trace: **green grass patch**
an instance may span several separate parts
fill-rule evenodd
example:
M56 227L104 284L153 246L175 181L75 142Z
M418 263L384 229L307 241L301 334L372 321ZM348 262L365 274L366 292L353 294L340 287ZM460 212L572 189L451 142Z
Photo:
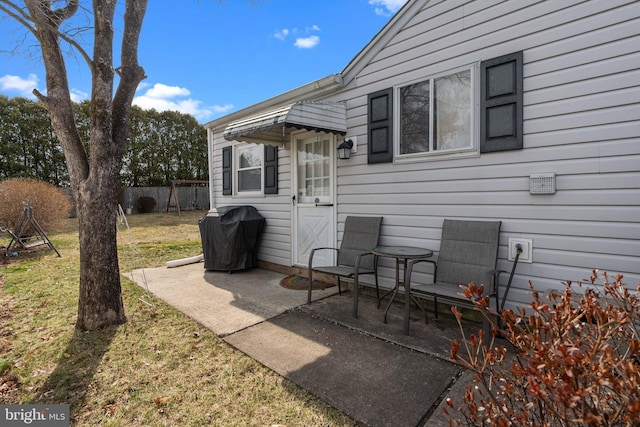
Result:
M29 256L20 255L0 268L0 321L0 403L70 403L73 425L146 426L252 425L257 426L353 426L354 421L230 346L210 331L152 296L128 279L122 277L122 290L128 322L123 325L92 332L79 332L74 329L77 312L79 261L77 222L70 219L61 232L50 235L51 240L62 254L61 259L45 246ZM195 212L146 214L127 217L130 228L119 226L120 264L123 273L139 267L158 267L170 260L198 255L202 251L198 223L204 212Z

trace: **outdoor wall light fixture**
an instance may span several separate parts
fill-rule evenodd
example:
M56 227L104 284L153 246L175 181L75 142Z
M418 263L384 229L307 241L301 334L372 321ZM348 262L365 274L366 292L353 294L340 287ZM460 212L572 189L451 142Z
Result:
M338 154L338 158L341 159L348 159L350 158L351 150L353 146L353 141L351 140L344 140L337 148Z

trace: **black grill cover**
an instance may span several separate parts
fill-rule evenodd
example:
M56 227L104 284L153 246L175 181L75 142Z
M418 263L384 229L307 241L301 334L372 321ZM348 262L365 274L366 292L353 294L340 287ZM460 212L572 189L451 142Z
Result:
M199 222L205 265L205 269L210 270L232 271L252 268L256 266L258 248L265 224L265 220L253 206L227 206L217 208L208 212Z

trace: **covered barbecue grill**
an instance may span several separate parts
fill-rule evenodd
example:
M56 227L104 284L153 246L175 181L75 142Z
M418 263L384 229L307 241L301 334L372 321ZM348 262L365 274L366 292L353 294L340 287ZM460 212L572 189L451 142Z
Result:
M253 206L228 206L211 209L199 222L205 265L205 269L231 272L255 267L257 260L257 252L266 221Z

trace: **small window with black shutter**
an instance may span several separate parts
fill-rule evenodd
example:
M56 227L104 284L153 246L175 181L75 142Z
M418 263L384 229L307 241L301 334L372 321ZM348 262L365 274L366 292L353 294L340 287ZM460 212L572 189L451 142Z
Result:
M229 146L223 148L222 153L222 195L232 195L233 191L232 180L233 172L232 153L233 147Z
M265 145L264 150L264 194L278 194L278 146Z
M381 163L393 161L393 87L368 95L368 163Z
M234 195L234 173L237 179L235 192L240 193L262 192L266 194L278 194L278 146L249 144L249 145L228 146L222 149L222 195ZM237 163L234 166L234 149Z
M481 109L480 132L480 153L523 149L523 51L518 52L484 61L481 64Z

